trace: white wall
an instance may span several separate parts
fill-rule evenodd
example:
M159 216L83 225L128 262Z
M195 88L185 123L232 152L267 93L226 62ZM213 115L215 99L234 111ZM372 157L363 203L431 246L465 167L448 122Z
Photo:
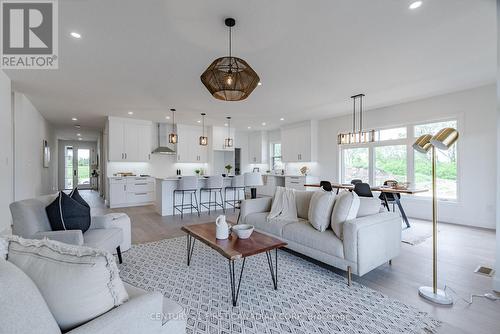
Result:
M495 228L496 202L496 190L492 183L496 178L496 85L489 85L469 90L368 111L364 114L365 128L372 128L396 126L455 117L459 120L460 139L458 145L459 183L459 200L453 203L449 202L440 202L439 211L440 221L491 228ZM339 174L339 151L336 141L336 134L342 131L350 130L352 120L350 115L324 120L319 123L319 139L318 164L312 174L328 179L338 180ZM404 201L406 212L412 217L427 219L431 219L431 201L407 197Z
M25 95L18 93L14 93L14 103L13 107L14 113L14 195L15 200L21 200L55 192L57 188L57 143L53 127L50 123L45 120ZM44 139L48 141L51 151L51 160L49 168L43 168L43 159L42 142Z
M13 198L13 145L12 122L12 118L11 85L11 81L3 71L0 71L0 141L2 144L2 148L0 151L0 234L11 234L11 216L9 206Z
M496 155L497 163L497 179L496 186L497 190L496 203L497 208L500 208L500 43L498 40L500 37L500 0L497 0L497 67L497 110L496 115L497 119L496 123L497 145ZM493 280L493 289L500 292L500 210L497 210L496 221L496 262L495 266L496 272L495 276Z

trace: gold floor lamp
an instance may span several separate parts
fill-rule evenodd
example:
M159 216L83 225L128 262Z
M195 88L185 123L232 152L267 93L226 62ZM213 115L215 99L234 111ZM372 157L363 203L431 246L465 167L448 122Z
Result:
M434 136L428 134L420 136L413 145L413 147L417 152L426 153L431 149L432 161L432 215L433 237L433 286L431 287L424 286L419 288L419 295L424 298L435 303L443 305L450 305L453 303L453 299L447 296L443 290L437 288L437 203L436 174L436 148L444 150L448 150L459 138L459 134L457 130L452 128L443 128Z

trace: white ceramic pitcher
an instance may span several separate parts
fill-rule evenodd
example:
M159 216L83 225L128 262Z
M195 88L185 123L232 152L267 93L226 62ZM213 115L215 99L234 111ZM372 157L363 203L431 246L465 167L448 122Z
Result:
M226 221L226 216L224 215L219 215L216 220L216 238L219 239L228 239L229 235L229 226Z

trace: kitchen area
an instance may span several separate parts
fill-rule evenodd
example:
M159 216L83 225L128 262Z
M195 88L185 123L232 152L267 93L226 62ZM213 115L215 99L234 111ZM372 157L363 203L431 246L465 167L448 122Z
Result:
M313 121L303 122L271 131L245 131L235 130L226 121L225 126L206 126L167 123L158 123L130 118L108 117L103 137L104 142L109 144L104 147L106 184L106 204L111 208L154 205L157 213L163 216L173 215L174 193L182 176L196 176L198 180L197 188L203 188L209 176L219 175L223 176L222 197L226 188L232 185L233 176L251 172L262 174L260 182L244 188L249 196L250 188L257 188L257 196L273 196L277 186L283 186L306 191L305 184L318 182L318 178L308 174L316 158L315 147L315 128L318 124ZM244 190L228 191L226 199L231 200L245 197ZM176 194L177 200L181 201L181 194ZM208 194L203 194L202 201L205 201ZM298 143L297 136L305 139ZM206 145L201 145L203 137L206 141Z

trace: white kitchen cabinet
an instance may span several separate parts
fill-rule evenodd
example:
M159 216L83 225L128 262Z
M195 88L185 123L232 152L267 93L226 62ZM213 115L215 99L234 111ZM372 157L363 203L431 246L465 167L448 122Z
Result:
M150 205L155 199L155 182L153 178L149 177L131 177L113 177L109 178L109 187L110 191L109 196L109 204L110 208L114 208L134 206Z
M148 121L130 119L113 117L108 117L108 161L146 162L150 160L152 131L152 123Z
M120 119L114 118L109 118L108 123L108 161L123 161L125 157L124 155L125 149L124 150L125 145L124 141L125 133L125 126L124 122Z
M266 131L255 131L249 133L248 150L248 156L250 164L264 164L268 162L269 147L268 135Z
M282 161L285 162L312 162L317 160L317 121L308 121L304 122L293 124L281 128L281 139Z
M208 146L199 145L199 138L202 134L202 128L199 126L194 126L177 124L177 129L178 138L177 149L177 162L190 163L206 163L208 159Z
M110 208L120 207L122 206L126 206L127 202L126 189L126 178L110 178L109 183L109 189L110 193L109 196L109 204Z
M234 145L235 133L235 129L231 128L229 132L227 127L221 127L213 126L212 128L211 135L212 133L211 139L209 136L209 143L211 143L212 149L218 151L234 151L234 146L232 147L226 147L225 144L225 140L228 136L228 133L233 140Z

